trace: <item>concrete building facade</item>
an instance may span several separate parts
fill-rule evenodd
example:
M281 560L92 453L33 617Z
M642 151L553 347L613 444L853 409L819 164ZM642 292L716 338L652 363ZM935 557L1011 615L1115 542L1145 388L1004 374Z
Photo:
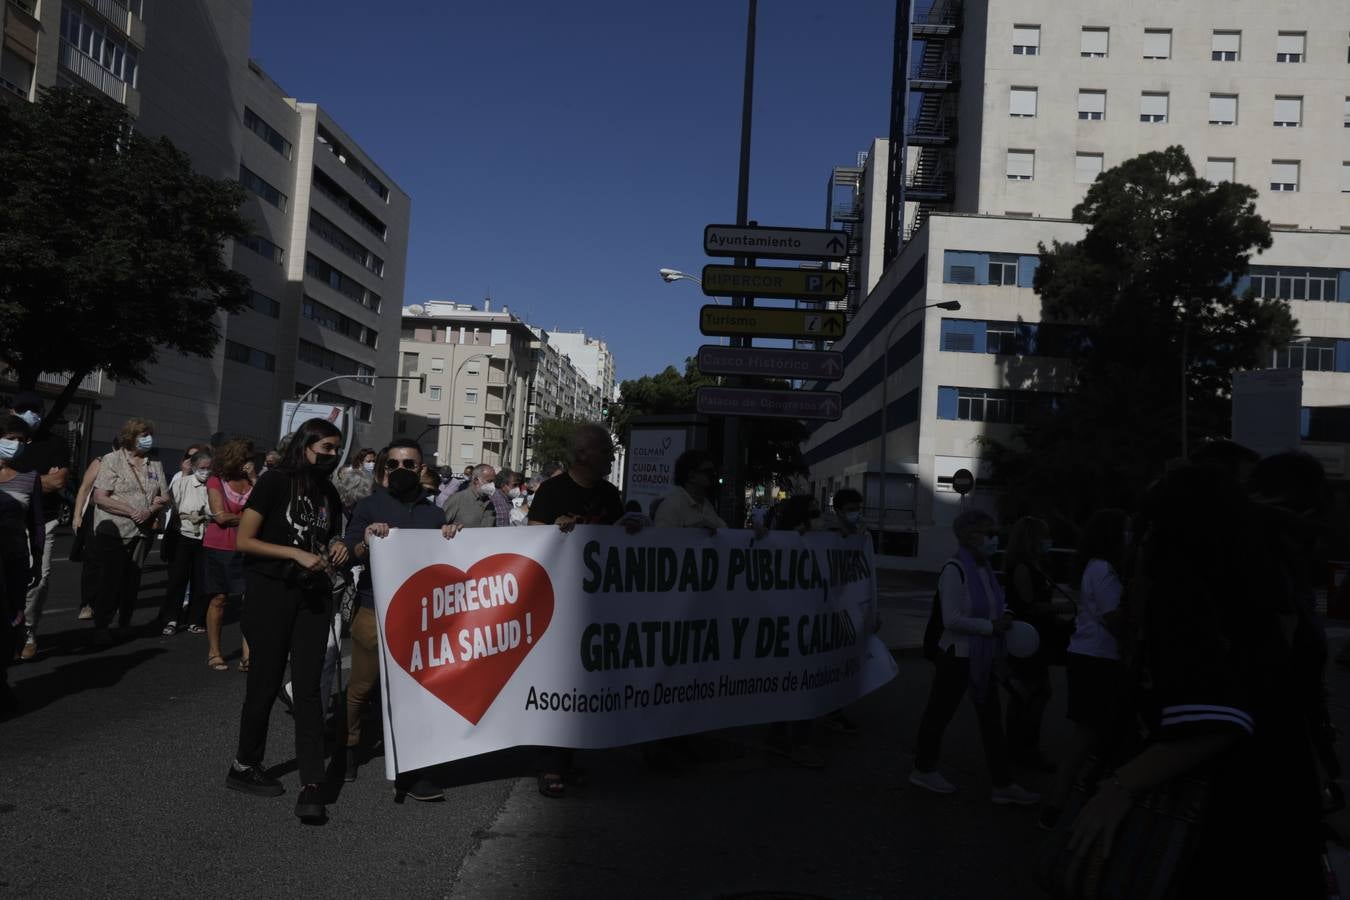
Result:
M249 191L244 212L258 231L253 237L227 249L233 267L250 278L253 290L247 310L217 319L223 339L210 358L162 354L145 385L91 383L89 432L98 450L128 416L154 418L165 457L192 442L241 434L269 447L279 436L282 402L334 375L395 375L411 200L319 106L290 98L249 57L252 0L12 0L1 7L5 37L0 64L0 98L32 100L45 85L82 86L125 105L142 133L171 140L203 175L241 181ZM392 432L394 381L342 379L322 391L320 398L351 405L355 413L355 443L379 444Z
M854 231L862 297L845 338L833 345L846 355L847 373L830 387L844 392L845 417L816 428L804 448L815 492L824 500L842 485L864 491L869 522L886 521L883 550L931 568L950 550L949 523L961 506L950 476L963 467L982 475L980 437L1009 438L1026 409L1064 388L1064 363L1043 353L1040 299L1031 288L1040 242L1078 240L1085 230L1069 218L1098 173L1140 153L1180 143L1204 178L1245 182L1259 190L1258 211L1274 223L1274 245L1254 260L1250 280L1237 288L1288 300L1304 339L1272 353L1271 366L1303 369L1303 446L1322 459L1332 477L1346 478L1350 371L1350 6L1322 0L1282 8L1250 0L1179 5L1167 2L1056 4L1043 0L939 2L916 9L905 3L897 35L899 129L870 149L858 196L862 212ZM877 265L878 231L895 241ZM967 502L992 505L991 492L978 488ZM923 308L950 299L962 304L958 312Z

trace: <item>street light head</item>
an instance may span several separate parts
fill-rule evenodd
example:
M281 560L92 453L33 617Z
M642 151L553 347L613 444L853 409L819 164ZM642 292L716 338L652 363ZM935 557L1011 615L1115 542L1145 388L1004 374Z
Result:
M955 311L960 309L961 305L959 301L945 301L935 304L936 308L951 311Z
M672 283L679 279L680 273L676 270L665 268L661 268L658 273L666 283Z

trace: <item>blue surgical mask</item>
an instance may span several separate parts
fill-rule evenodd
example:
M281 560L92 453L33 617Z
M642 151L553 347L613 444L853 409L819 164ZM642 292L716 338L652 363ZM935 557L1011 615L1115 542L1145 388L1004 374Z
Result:
M997 535L989 535L984 538L982 549L983 556L990 557L998 551L999 547L999 539Z
M153 435L143 435L137 438L137 448L143 451L148 451L152 449L154 445L154 439Z
M374 461L367 461L362 463L362 470L367 473L374 473L375 465Z
M851 526L857 526L862 520L862 515L861 511L853 511L844 513L843 518L846 523Z
M0 459L10 460L15 458L21 454L24 444L20 441L16 439L0 439Z
M30 410L17 414L18 418L22 419L31 429L37 429L42 420L42 415L35 411Z

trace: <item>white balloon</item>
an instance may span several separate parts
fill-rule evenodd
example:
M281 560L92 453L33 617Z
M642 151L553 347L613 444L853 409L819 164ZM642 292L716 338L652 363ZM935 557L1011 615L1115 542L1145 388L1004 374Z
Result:
M1027 658L1033 656L1039 648L1040 638L1037 629L1029 623L1022 621L1014 621L1005 635L1005 643L1008 654L1017 658Z

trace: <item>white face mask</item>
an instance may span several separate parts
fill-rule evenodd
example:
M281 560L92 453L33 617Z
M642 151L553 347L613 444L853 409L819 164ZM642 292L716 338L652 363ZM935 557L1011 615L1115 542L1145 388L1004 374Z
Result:
M16 439L0 439L0 459L10 460L19 455L23 446L22 442Z
M205 483L208 479L210 475L210 470L194 470L194 475L199 483Z
M514 487L509 490L508 495L513 500L520 498L522 495L522 491L520 487Z
M369 461L362 463L361 469L368 473L374 473L375 465L374 461Z
M492 482L488 482L481 485L479 489L481 496L489 497L496 493L496 485Z
M22 419L28 425L30 429L37 429L43 417L35 411L29 410L22 413L17 414L18 418Z
M523 497L517 496L512 499L512 504L514 508L519 509L523 508L525 502Z
M142 451L150 451L154 446L154 439L153 435L142 435L137 440L137 447Z

